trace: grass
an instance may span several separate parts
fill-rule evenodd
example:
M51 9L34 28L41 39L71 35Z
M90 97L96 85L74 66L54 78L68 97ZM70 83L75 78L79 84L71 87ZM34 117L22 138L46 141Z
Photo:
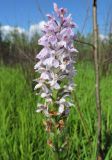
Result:
M36 103L40 101L39 97L36 97L31 86L30 86L25 77L24 74L20 68L9 68L1 65L0 70L0 160L53 160L52 152L51 152L46 144L47 136L44 130L42 123L42 119L43 117L35 112L36 107ZM77 86L74 93L77 96L78 102L82 116L82 120L81 118L79 110L77 107L77 104L74 99L75 107L71 109L71 112L67 122L67 134L69 138L69 145L67 151L63 153L61 153L63 158L61 159L72 160L95 160L96 150L96 142L97 118L95 102L95 92L94 73L93 66L89 63L81 63L77 65L77 75L75 79ZM112 75L108 75L107 77L102 77L101 82L101 89L102 111L102 147L104 151L105 156L105 160L111 160L112 158L112 110ZM86 128L84 131L84 124Z

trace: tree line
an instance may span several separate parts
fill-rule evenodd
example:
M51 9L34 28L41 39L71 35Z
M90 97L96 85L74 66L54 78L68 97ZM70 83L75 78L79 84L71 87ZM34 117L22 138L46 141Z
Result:
M35 55L40 51L41 47L41 46L38 45L38 40L40 36L38 33L33 34L32 37L28 38L30 37L26 34L24 33L19 33L16 29L14 30L5 36L3 34L1 30L0 31L0 61L6 65L10 65L21 64L22 67L27 66L25 65L32 66L35 62ZM110 70L110 65L112 61L112 33L109 33L107 37L103 39L102 40L99 36L98 41L98 56L100 65L102 69L103 73L107 74ZM91 44L93 44L93 34L91 33L84 35L83 35L79 32L77 32L77 38L75 42L74 40L74 45L78 48L79 52L77 55L78 61L87 61L94 62L93 48Z

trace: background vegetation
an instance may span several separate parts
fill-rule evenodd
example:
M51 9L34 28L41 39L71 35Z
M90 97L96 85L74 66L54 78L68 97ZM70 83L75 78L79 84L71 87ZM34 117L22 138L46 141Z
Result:
M35 75L33 68L33 66L35 63L35 54L38 53L41 47L37 43L39 36L37 33L30 39L24 34L19 34L16 30L5 37L4 38L1 31L0 34L0 62L1 60L0 69L0 160L52 160L52 154L47 145L46 146L47 137L42 124L42 116L35 112L36 108L36 103L40 101L39 97L36 97L34 91L33 92L34 85L32 81L34 79ZM93 56L93 51L91 46L86 44L80 44L80 42L73 42L77 49L78 48L79 52L77 56L77 62L76 67L77 71L77 75L74 80L77 85L76 89L73 94L74 96L75 94L74 101L75 106L72 109L69 117L67 121L67 129L66 131L69 138L69 146L66 152L61 153L62 157L67 160L95 160L97 139L96 134L96 117L95 94L95 84ZM108 39L101 40L99 37L99 51L101 87L102 117L102 144L103 154L106 160L112 160L112 115L111 117L112 109L112 102L111 104L112 96L112 68L111 64L112 58L112 34L109 34ZM85 36L78 33L78 41L92 43L92 33ZM77 97L77 104L75 98Z

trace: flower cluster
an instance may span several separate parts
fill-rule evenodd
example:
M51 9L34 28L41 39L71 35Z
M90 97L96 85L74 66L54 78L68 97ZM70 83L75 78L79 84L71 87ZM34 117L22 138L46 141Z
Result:
M74 34L73 29L76 25L74 24L72 20L71 15L67 15L67 9L62 8L58 8L57 4L54 3L54 8L55 14L53 15L47 14L48 20L44 26L43 31L43 36L39 39L38 44L44 47L43 48L39 53L38 53L36 57L38 61L34 68L39 74L39 76L36 80L37 84L34 89L37 90L39 95L43 98L44 102L43 104L38 104L37 112L41 112L45 114L46 117L59 116L61 117L57 124L56 125L58 129L58 127L63 128L64 124L64 122L62 119L62 115L66 116L69 112L69 108L73 105L70 96L72 91L74 87L73 77L76 72L74 66L76 53L73 53L78 51L74 48L73 40L74 42ZM53 122L46 121L45 124L49 131L51 130L51 123Z

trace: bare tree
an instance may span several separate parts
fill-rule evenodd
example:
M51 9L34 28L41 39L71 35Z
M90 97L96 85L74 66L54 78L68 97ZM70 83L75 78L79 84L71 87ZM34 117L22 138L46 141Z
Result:
M97 16L97 0L93 0L93 27L94 43L94 54L95 70L96 90L96 106L97 112L98 124L97 128L98 126L97 139L97 152L96 159L99 160L103 160L101 145L101 109L100 94L100 85L99 72L99 68L98 53L98 31Z

